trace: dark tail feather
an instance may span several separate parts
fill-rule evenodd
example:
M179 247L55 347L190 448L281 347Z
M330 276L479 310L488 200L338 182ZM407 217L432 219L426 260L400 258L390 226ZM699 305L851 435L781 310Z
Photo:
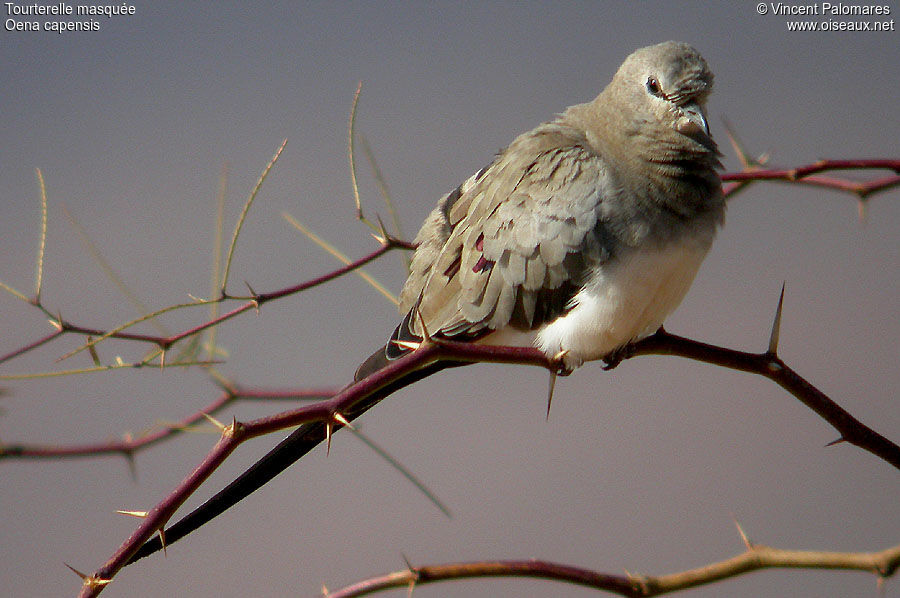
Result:
M354 382L357 382L388 365L392 361L397 359L408 353L410 349L403 346L401 342L421 342L421 338L415 335L410 328L410 322L416 310L414 309L409 311L393 332L387 344L376 351L365 360L357 369L354 376ZM402 341L399 343L393 341Z
M383 346L371 354L357 369L354 375L354 382L358 382L375 372L389 365L391 359L386 355L387 346Z
M231 483L199 507L165 530L166 545L170 545L218 516L267 483L326 439L326 426L325 422L312 422L302 425ZM394 392L446 368L468 364L461 362L440 362L412 372L376 391L353 407L352 411L343 414L349 421L354 419ZM162 549L160 539L156 537L141 546L128 562L130 564ZM358 375L368 363L376 363L378 354L388 363L384 347L363 363L357 371ZM334 429L341 427L335 423Z

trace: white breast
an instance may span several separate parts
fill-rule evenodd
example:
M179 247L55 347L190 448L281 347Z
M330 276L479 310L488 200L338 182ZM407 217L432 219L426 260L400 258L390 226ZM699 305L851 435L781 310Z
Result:
M574 309L538 330L534 344L548 355L555 355L562 351L566 352L566 364L575 367L586 361L601 358L631 341L644 337L656 331L667 317L680 303L687 292L709 247L693 241L657 250L639 250L619 258L599 269L573 299Z

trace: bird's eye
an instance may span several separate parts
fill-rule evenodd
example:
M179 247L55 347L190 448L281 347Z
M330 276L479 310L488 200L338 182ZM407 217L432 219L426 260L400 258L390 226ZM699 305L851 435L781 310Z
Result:
M651 94L655 96L661 96L661 88L657 78L652 76L647 79L646 86L647 91Z

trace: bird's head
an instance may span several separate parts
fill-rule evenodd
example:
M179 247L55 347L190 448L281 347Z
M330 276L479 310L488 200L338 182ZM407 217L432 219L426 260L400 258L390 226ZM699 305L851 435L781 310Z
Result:
M638 49L626 58L603 95L621 111L623 106L632 112L632 118L645 124L649 122L668 127L701 143L709 140L709 128L704 111L706 100L712 88L713 76L706 62L696 49L684 43L670 41Z

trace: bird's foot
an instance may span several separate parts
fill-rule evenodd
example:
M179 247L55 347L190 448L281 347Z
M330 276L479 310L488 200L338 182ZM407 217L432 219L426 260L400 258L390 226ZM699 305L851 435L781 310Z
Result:
M554 371L557 376L568 376L578 367L583 364L583 360L575 356L567 350L562 350L553 356L552 361L555 369Z
M627 344L600 358L603 363L602 368L606 371L612 370L620 364L623 360L632 356L631 345Z

